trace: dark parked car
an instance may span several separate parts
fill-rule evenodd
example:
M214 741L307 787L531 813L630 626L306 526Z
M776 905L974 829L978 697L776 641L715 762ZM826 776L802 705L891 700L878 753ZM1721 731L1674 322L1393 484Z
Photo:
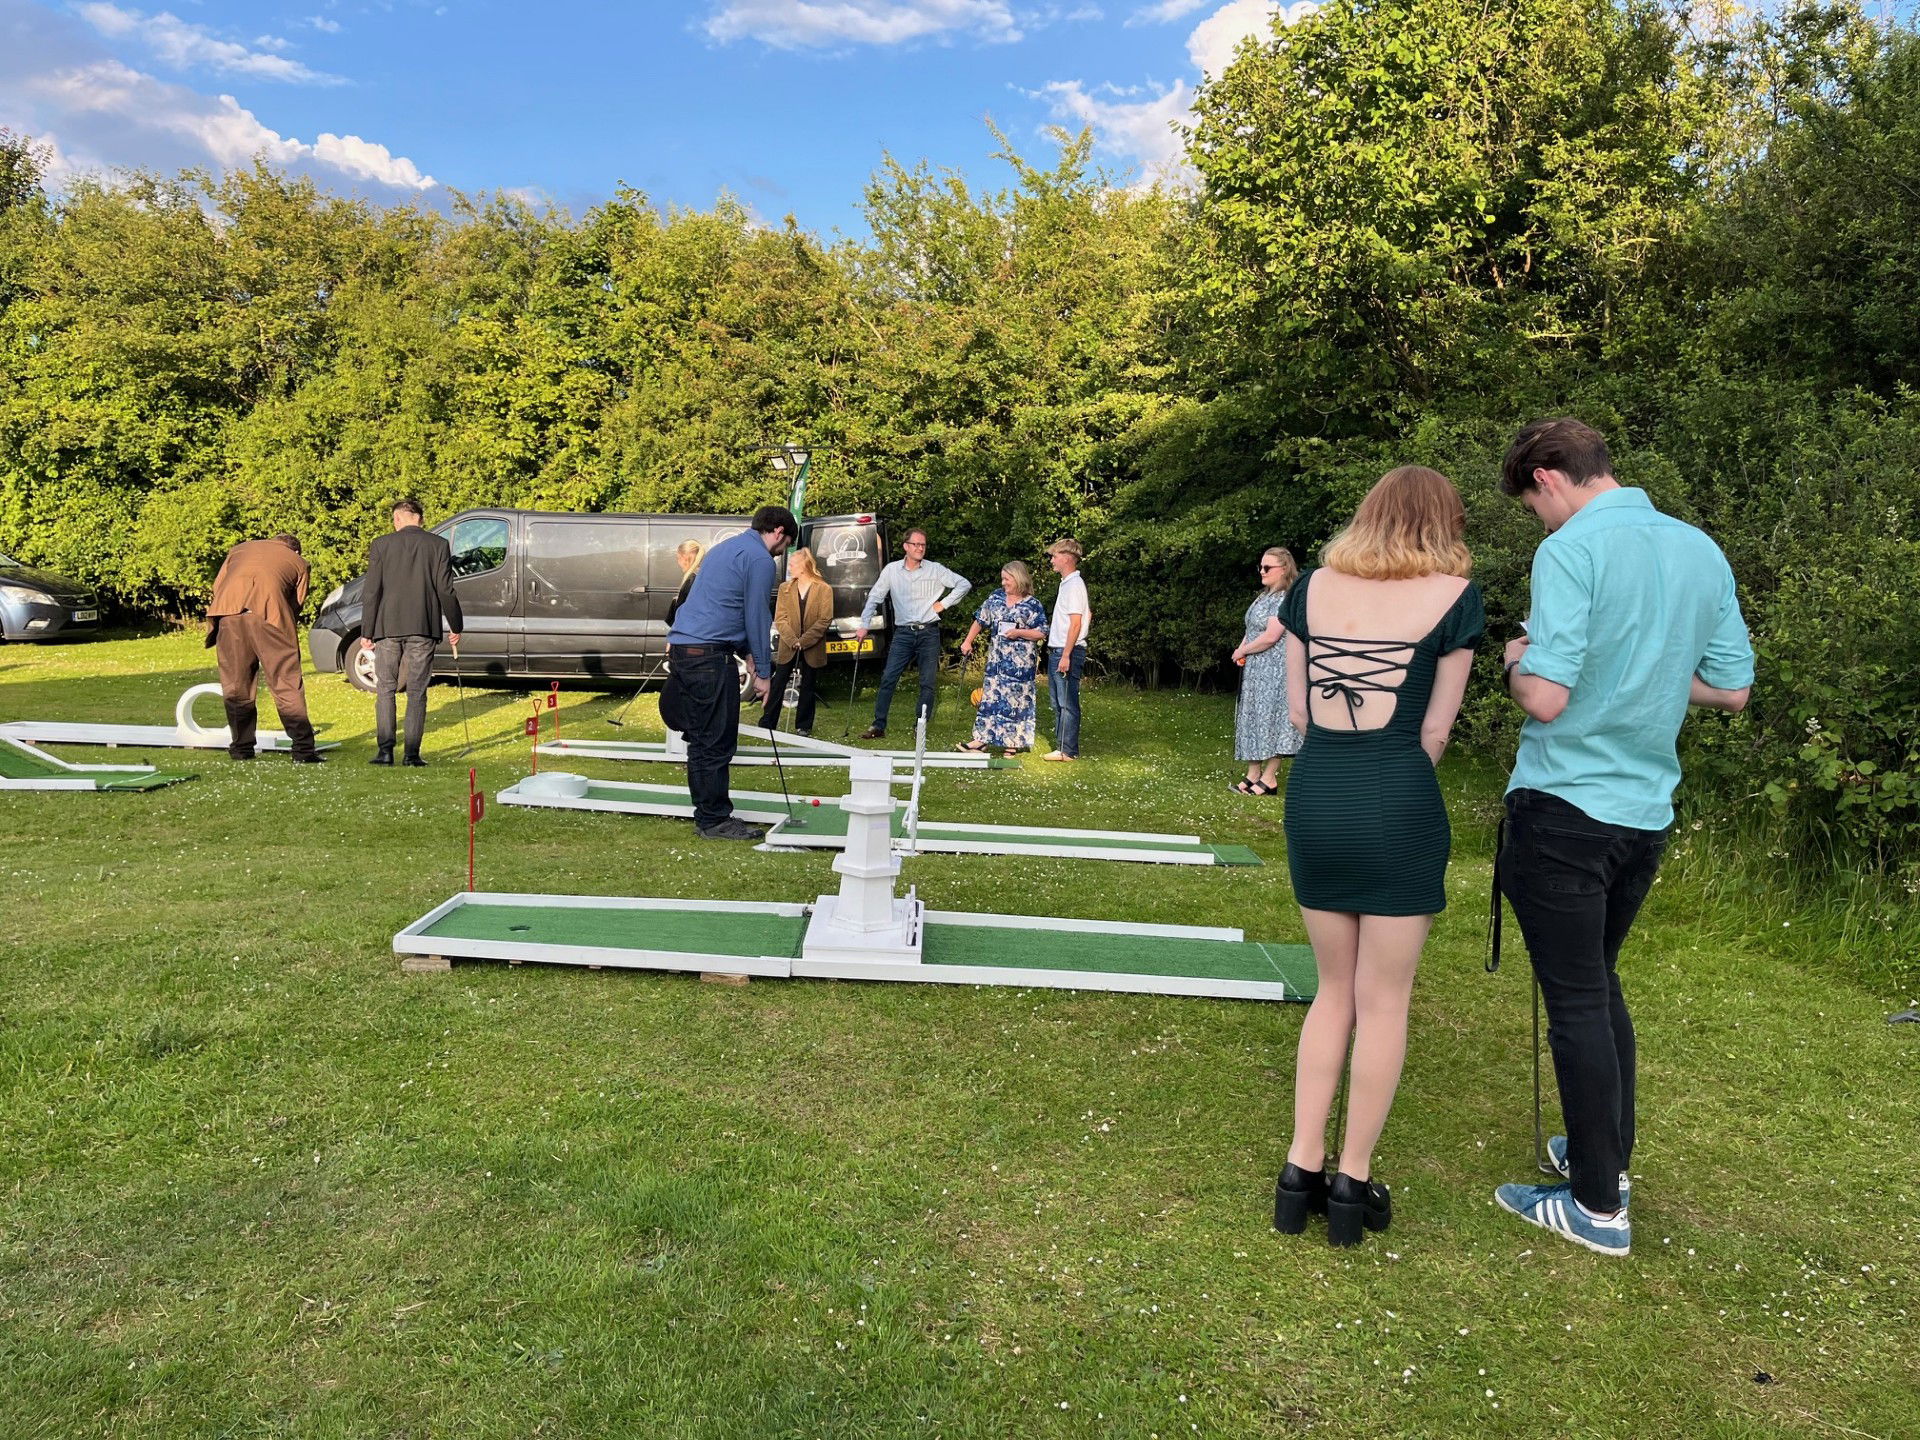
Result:
M84 584L52 571L30 567L0 552L0 637L7 641L39 641L74 638L91 634L98 629L100 612L95 594Z
M683 578L675 553L682 541L695 540L706 548L742 530L749 521L741 516L586 514L491 509L464 512L432 528L451 542L455 586L464 614L459 671L467 677L555 679L583 676L626 681L658 676L666 655L667 611ZM835 638L827 642L831 653L875 656L884 644L884 618L863 645L852 637L866 595L878 577L885 553L884 527L871 514L824 517L804 522L804 537L835 594ZM328 593L308 637L316 670L344 670L349 681L365 691L375 688L371 653L357 644L362 633L361 578ZM435 656L433 674L450 677L457 672L451 650L443 641Z

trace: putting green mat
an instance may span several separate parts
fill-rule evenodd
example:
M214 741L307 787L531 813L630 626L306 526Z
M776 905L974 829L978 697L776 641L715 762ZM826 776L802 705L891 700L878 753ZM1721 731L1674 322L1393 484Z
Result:
M922 963L930 965L975 966L1270 982L1281 981L1302 999L1313 998L1317 977L1310 946L1251 941L1230 942L1174 937L1062 930L1050 931L930 922L925 929Z
M0 738L0 780L91 780L98 791L142 791L160 788L192 778L187 776L63 767L54 765Z
M654 950L704 955L797 957L807 924L805 917L746 912L489 904L483 902L460 905L421 933L430 938L479 940L512 943Z

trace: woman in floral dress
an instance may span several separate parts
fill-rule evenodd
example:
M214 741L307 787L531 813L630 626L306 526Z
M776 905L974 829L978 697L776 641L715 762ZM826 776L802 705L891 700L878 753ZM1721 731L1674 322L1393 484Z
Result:
M1001 571L1001 585L981 606L961 646L962 657L970 657L977 639L984 629L990 637L982 698L977 710L972 739L956 748L978 752L1000 745L1009 757L1031 748L1035 734L1035 688L1038 644L1045 639L1047 622L1044 606L1032 593L1032 577L1028 566L1018 560L1008 562Z
M1235 758L1246 763L1246 776L1232 788L1244 794L1267 797L1277 793L1281 759L1299 753L1304 737L1289 719L1284 631L1277 615L1299 571L1289 551L1276 547L1264 551L1258 567L1263 588L1246 611L1243 642L1232 652L1235 663L1245 667L1236 712Z

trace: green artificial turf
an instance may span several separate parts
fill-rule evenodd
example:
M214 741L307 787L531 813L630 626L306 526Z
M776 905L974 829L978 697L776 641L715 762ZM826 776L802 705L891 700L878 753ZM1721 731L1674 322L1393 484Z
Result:
M467 769L491 795L525 773L524 695L468 681L466 757L458 690L433 687L423 770L371 768L373 703L334 676L308 676L312 715L345 746L318 767L195 757L200 779L129 804L76 805L60 793L0 793L0 1430L7 1440L436 1437L806 1440L1255 1437L1573 1440L1892 1440L1914 1434L1920 1273L1920 1026L1885 1023L1918 998L1860 963L1881 926L1843 933L1784 888L1734 882L1733 828L1680 829L1619 965L1640 1034L1632 1257L1616 1261L1568 1246L1494 1208L1495 1184L1533 1178L1529 982L1515 930L1501 974L1483 973L1489 859L1504 773L1455 747L1439 767L1455 838L1447 894L1414 983L1405 1070L1373 1164L1393 1190L1393 1228L1349 1252L1271 1231L1272 1187L1290 1141L1301 1006L1067 990L761 980L733 989L670 973L488 964L403 975L390 937L467 885ZM1301 944L1277 802L1232 794L1233 697L1149 692L1089 683L1079 764L928 773L926 803L945 820L1195 833L1267 856L1266 868L1101 864L1033 855L908 857L901 876L932 909L1236 927L1271 943ZM477 831L481 890L805 902L837 888L831 855L700 840L687 820L492 806ZM213 670L197 633L0 649L0 717L147 723ZM561 691L563 734L660 736L654 702L583 688ZM930 743L965 739L973 711L949 686ZM821 730L847 722L845 671L822 697ZM632 767L570 759L566 765L611 780Z
M1317 980L1310 946L1216 941L1188 938L934 923L925 928L923 964L950 966L961 965L1230 980L1282 981L1302 999L1311 999Z
M55 779L64 780L92 780L98 791L144 791L164 788L194 777L158 773L138 773L119 770L68 768L50 764L0 737L0 779L25 780Z
M466 939L528 944L642 949L731 956L796 956L807 924L806 918L739 912L491 904L465 903L440 918L421 934L434 939Z

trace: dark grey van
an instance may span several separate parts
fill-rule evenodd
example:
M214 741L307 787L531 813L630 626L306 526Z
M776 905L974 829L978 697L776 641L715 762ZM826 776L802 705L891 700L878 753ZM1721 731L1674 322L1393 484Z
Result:
M450 541L456 590L464 613L459 672L467 678L530 679L596 678L622 682L659 676L666 653L667 611L683 579L675 551L689 538L708 549L747 526L742 516L589 514L489 509L464 512L432 528ZM860 610L887 554L884 527L871 513L817 518L803 522L803 533L835 595L835 636L827 642L831 653L852 655ZM363 691L375 688L370 651L361 648L363 579L357 578L326 595L308 638L316 670L339 671ZM432 673L450 677L457 673L451 648L441 643ZM863 648L869 658L884 646L884 631L878 624Z

